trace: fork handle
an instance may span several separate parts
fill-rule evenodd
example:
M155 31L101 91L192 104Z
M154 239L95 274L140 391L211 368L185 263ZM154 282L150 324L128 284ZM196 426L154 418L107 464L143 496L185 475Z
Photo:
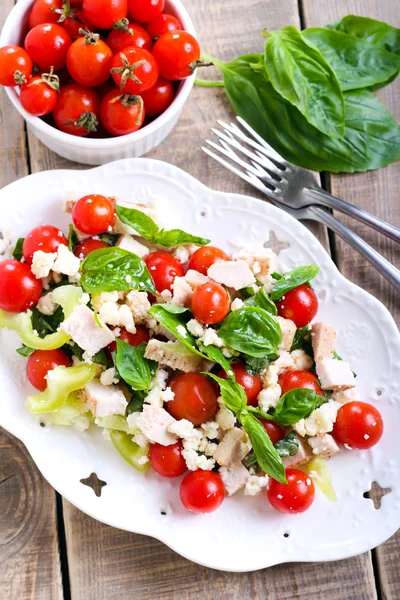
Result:
M354 248L375 267L377 271L381 273L398 292L400 292L400 271L396 268L387 260L359 236L333 216L332 214L323 208L314 205L309 207L310 218L318 221L325 225L336 233Z
M337 210L349 216L354 218L376 230L382 234L399 243L400 243L400 229L362 209L359 208L323 190L311 189L307 189L305 192L320 204L329 208Z

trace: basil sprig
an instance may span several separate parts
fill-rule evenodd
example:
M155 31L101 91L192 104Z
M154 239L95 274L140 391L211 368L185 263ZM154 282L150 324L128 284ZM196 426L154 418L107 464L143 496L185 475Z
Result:
M205 373L219 384L221 395L227 408L235 413L239 413L247 406L247 398L243 386L231 380L225 380L211 373Z
M232 348L244 354L258 358L277 353L279 344L281 343L281 330L279 325L272 315L261 308L254 306L245 306L229 314L224 321L218 333L221 338Z
M277 315L277 307L273 301L268 295L264 288L260 288L256 293L245 300L244 303L247 306L255 306L263 309L273 315Z
M86 257L81 266L82 272L81 284L85 291L92 294L109 291L122 291L135 290L144 291L155 293L155 289L153 280L143 260L136 255L126 250L116 247L111 247L93 251Z
M299 448L299 444L296 432L291 430L286 437L276 443L275 442L275 447L279 455L279 456L283 457L294 456L297 452Z
M115 209L117 214L121 221L131 227L144 238L150 242L157 245L168 248L180 245L191 244L202 246L207 245L211 240L189 234L179 229L168 230L160 229L158 226L150 217L140 210L115 205Z
M136 391L144 391L149 390L155 371L155 364L144 357L145 344L135 347L117 338L116 343L117 347L115 363L118 373L123 380Z
M303 418L307 418L313 411L327 401L325 397L317 394L314 390L303 388L295 388L285 393L280 399L277 405L271 415L272 420L277 423L284 426L293 425Z
M12 253L13 258L19 261L23 258L23 248L24 238L19 238L16 243L15 247Z
M400 29L387 24L387 23L363 16L348 15L335 22L325 25L325 29L333 29L367 41L373 44L375 48L382 48L396 55L400 55Z
M305 283L307 283L317 275L319 271L319 267L315 265L311 265L305 266L298 267L284 274L277 282L274 286L271 296L272 300L277 301L288 292Z

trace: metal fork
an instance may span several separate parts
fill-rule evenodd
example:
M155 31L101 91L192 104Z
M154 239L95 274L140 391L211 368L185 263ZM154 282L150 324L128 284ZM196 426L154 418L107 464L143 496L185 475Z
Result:
M234 123L228 124L218 121L223 130L211 129L219 137L219 144L207 139L207 144L219 152L219 155L204 146L202 150L221 164L266 195L277 206L290 214L297 219L308 219L315 220L330 228L359 252L391 283L396 290L400 292L400 271L355 233L332 215L325 207L338 210L357 219L396 241L400 243L400 229L326 192L320 187L314 174L307 170L293 165L284 159L268 144L241 118L237 117L238 122L250 133L250 137ZM232 161L225 160L221 154ZM235 167L232 162L236 163L240 168Z

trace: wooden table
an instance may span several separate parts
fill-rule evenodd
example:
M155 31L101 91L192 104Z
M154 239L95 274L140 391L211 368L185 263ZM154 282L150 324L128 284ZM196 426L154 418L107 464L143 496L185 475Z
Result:
M378 598L393 600L400 598L400 533L375 550L348 560L323 564L288 564L253 573L233 574L214 571L190 563L159 542L149 538L116 530L90 518L59 497L41 476L22 444L5 432L0 433L0 600L58 600L187 599L226 598L238 600L260 598L277 599L371 600ZM258 51L263 43L258 34L265 27L272 30L288 25L317 26L334 20L348 13L370 16L400 26L399 0L299 0L185 0L186 5L194 20L203 49L212 55L227 60L244 53ZM178 125L165 143L151 153L152 157L168 161L181 167L211 187L219 190L252 193L245 184L225 175L221 168L200 152L200 146L217 118L229 119L231 111L223 91L198 88L193 91ZM0 98L0 186L5 185L30 173L55 168L85 168L60 158L45 148L27 131L24 123L2 92ZM335 194L359 205L400 226L400 163L379 171L351 176L326 176L323 184ZM376 296L399 318L400 312L393 290L359 255L322 227L310 225L332 256L344 275ZM353 221L352 227L391 261L400 265L399 251L395 244ZM398 82L388 87L380 94L396 118L400 120L400 86ZM1 26L15 0L2 0L0 7Z

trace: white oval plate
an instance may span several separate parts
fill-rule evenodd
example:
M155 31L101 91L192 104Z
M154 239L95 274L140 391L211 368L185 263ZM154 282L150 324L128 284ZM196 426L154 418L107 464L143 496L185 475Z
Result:
M125 462L98 430L82 433L67 427L43 428L24 406L25 397L33 391L25 377L25 360L14 352L19 342L12 332L1 332L0 377L1 392L0 424L24 443L43 475L56 490L77 507L94 518L115 527L157 538L188 559L206 566L227 571L251 571L280 563L296 561L325 561L345 558L367 551L388 539L400 525L400 437L398 431L400 420L400 337L391 315L379 301L343 277L315 237L301 224L281 210L251 197L212 191L181 170L165 163L148 159L127 159L87 171L48 171L29 176L10 185L0 192L1 230L15 239L39 224L52 223L67 231L69 218L61 208L68 192L80 196L95 192L122 198L133 197L143 201L157 197L158 212L166 227L178 227L209 238L228 252L241 247L257 248L267 245L271 232L290 246L280 252L281 267L286 270L298 265L316 263L322 268L314 283L320 302L319 316L338 328L337 351L350 361L356 373L362 398L377 405L385 420L385 433L378 446L369 451L345 451L329 463L339 502L333 504L319 492L311 509L302 515L292 516L278 513L270 507L263 493L257 498L245 497L242 492L226 500L218 511L207 515L191 515L180 505L178 481L160 478L150 471L143 477ZM374 480L393 491L384 496L379 510L374 509L372 500L362 497ZM93 472L107 483L100 497L79 482Z

